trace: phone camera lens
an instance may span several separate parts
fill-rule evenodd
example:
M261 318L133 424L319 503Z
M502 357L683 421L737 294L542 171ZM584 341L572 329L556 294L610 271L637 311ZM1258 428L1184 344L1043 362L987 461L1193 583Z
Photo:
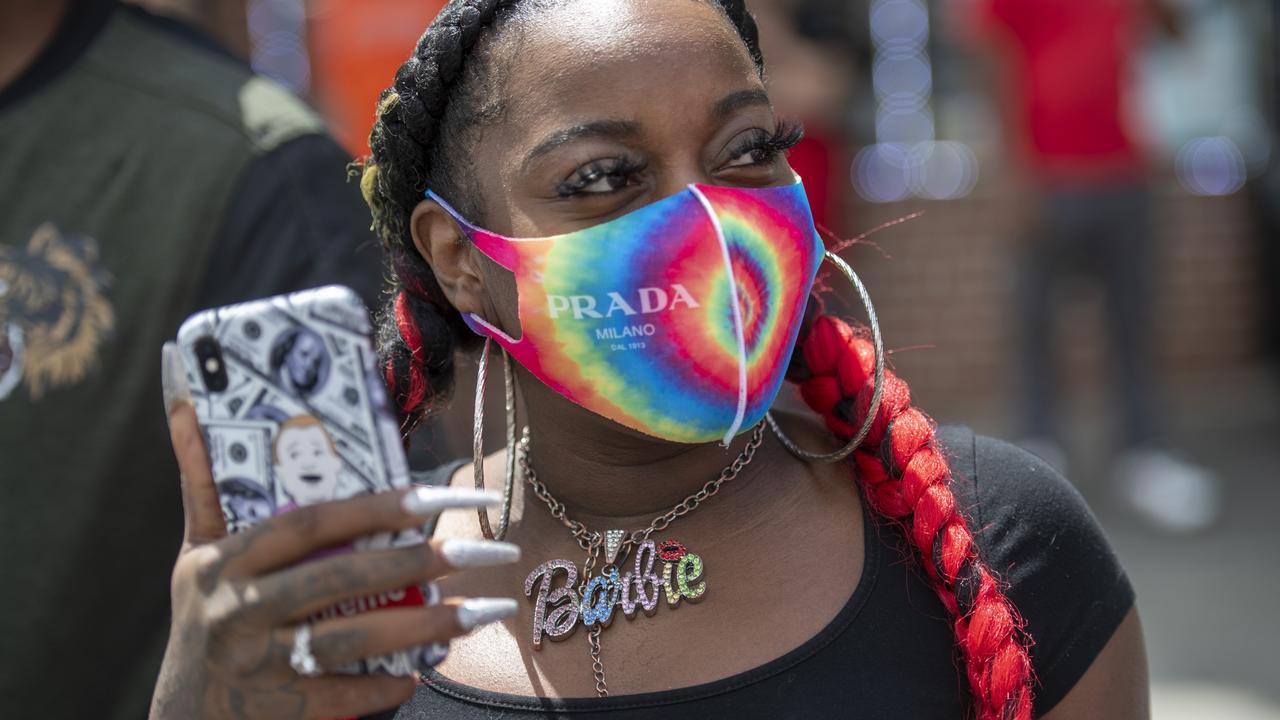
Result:
M204 336L197 339L193 345L193 350L196 356L205 386L209 391L220 392L226 389L229 383L226 373L220 345L216 339L211 336Z

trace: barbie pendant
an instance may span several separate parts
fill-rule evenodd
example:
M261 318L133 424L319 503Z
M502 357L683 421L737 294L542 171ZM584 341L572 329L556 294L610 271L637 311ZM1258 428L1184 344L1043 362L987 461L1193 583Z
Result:
M657 542L648 540L638 545L631 571L622 575L611 562L598 574L585 579L578 594L579 569L573 562L562 559L549 561L535 568L526 578L523 592L535 601L532 641L534 647L540 650L543 636L560 641L571 635L578 625L608 627L618 608L630 620L641 610L650 617L658 608L660 596L665 595L668 607L677 608L682 601L697 602L706 594L705 568L701 556L690 552L679 542L672 540Z

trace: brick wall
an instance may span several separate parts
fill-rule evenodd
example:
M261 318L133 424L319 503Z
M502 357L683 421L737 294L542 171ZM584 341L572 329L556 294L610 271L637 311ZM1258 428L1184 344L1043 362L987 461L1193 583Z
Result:
M1007 415L1015 391L1013 369L1013 261L1018 225L1027 202L998 181L984 180L968 198L943 202L915 200L883 205L859 203L852 206L850 227L867 228L921 210L924 215L872 237L890 258L869 246L852 248L844 253L865 280L879 313L887 347L895 349L893 361L923 406L942 417ZM1191 196L1170 179L1159 181L1155 199L1159 273L1156 302L1156 370L1171 389L1193 385L1202 388L1257 363L1261 351L1256 244L1244 196L1209 198ZM1062 382L1069 393L1105 390L1107 373L1102 294L1098 289L1078 285L1059 314L1055 331L1063 362Z

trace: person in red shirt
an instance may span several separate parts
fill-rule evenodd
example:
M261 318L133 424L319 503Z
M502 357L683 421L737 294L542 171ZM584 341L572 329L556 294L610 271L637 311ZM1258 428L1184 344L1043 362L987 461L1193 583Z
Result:
M998 67L1007 72L1004 94L1006 120L1016 155L1025 169L1034 198L1018 272L1019 368L1023 388L1026 446L1058 465L1064 464L1053 425L1056 408L1052 323L1055 297L1065 279L1081 272L1101 284L1106 294L1108 337L1121 418L1121 455L1115 466L1118 487L1138 512L1169 530L1195 530L1212 522L1218 503L1217 481L1211 474L1172 455L1161 446L1149 328L1155 253L1146 160L1124 104L1130 75L1144 32L1153 20L1176 35L1178 18L1157 0L985 0L978 25L985 40L1002 51Z

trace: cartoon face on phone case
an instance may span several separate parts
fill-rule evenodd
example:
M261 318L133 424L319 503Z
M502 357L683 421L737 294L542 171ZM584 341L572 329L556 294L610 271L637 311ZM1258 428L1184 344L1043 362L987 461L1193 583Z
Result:
M273 447L274 471L280 489L294 506L301 506L335 499L342 463L333 440L319 419L309 415L298 415L284 422L277 430Z

